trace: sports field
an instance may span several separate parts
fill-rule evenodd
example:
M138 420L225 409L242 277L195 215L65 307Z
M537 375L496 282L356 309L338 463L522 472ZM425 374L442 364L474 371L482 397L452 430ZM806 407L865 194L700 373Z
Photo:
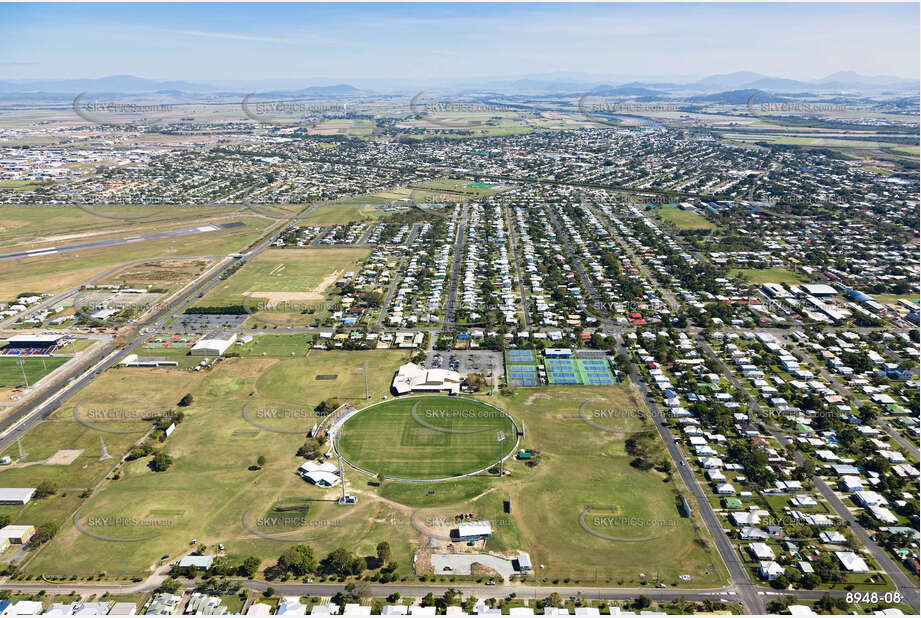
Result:
M343 457L352 464L371 473L404 479L438 479L472 473L496 463L500 457L497 431L503 431L506 437L502 444L502 455L507 455L516 445L516 429L510 418L497 409L474 400L443 396L425 396L397 399L369 407L346 421L342 428L339 449Z
M197 306L222 306L242 303L246 294L252 298L250 307L255 310L266 303L296 309L320 302L327 298L327 292L345 271L358 271L360 262L371 252L368 248L309 248L305 249L272 249L264 251L198 301Z
M682 210L678 208L670 207L664 207L655 211L657 217L666 222L670 223L680 230L715 229L716 226L711 223L702 215L692 210Z
M30 386L66 362L69 358L56 357L38 358L18 358L9 356L0 358L0 387L13 387L25 384L23 370ZM19 360L24 362L22 367L18 364Z
M782 268L770 268L766 269L733 269L729 272L732 276L739 277L754 284L771 283L782 283L797 284L806 282L806 280L798 274L792 271Z

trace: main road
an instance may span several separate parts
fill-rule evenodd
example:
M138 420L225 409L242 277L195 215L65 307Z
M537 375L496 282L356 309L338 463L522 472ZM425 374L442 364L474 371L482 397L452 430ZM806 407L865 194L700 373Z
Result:
M738 594L739 598L750 614L765 614L765 609L762 599L747 570L737 554L704 492L669 429L638 370L635 363L631 363L632 368L630 378L649 405L656 428L672 459L676 463L678 472L684 483L696 498L701 517L714 540L717 549L729 572L732 584L731 590ZM619 352L629 356L628 351L619 337L616 345Z
M154 314L138 325L138 335L123 348L99 352L103 355L87 369L77 376L71 376L69 382L61 389L50 388L34 397L27 403L19 407L11 416L4 420L5 428L0 435L0 450L4 449L34 425L52 414L65 401L87 386L90 382L107 369L122 361L146 340L149 331L156 331L188 306L200 295L204 295L221 280L221 275L231 267L246 263L271 245L284 225L275 225L267 232L261 242L247 253L234 258L223 256L226 260L192 285L186 287L174 301L156 310ZM324 203L320 202L310 205L289 220L283 220L288 224L293 224Z

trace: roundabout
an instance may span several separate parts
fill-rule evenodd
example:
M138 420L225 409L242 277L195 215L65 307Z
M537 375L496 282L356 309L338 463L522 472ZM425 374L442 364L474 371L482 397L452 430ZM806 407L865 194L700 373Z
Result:
M382 475L388 480L406 482L429 482L450 480L483 473L515 453L519 443L519 429L512 417L499 408L476 400L452 396L426 395L399 398L371 405L353 414L343 421L336 432L335 449L343 463L370 476ZM505 438L499 441L499 433Z

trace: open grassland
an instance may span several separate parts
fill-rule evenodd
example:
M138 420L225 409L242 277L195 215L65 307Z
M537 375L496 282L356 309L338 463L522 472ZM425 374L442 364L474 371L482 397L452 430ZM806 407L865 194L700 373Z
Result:
M97 285L110 285L115 284L127 287L138 288L145 288L149 287L169 291L174 291L201 274L216 262L212 259L179 259L159 260L146 263L134 264L109 275L99 281Z
M390 204L394 200L382 194L371 194L347 199L324 205L317 208L299 221L305 225L337 225L352 222L370 222L382 218L386 213L376 206Z
M22 446L28 457L18 460L19 450L16 444L9 446L2 454L13 458L13 464L0 467L0 485L7 487L34 487L42 481L50 481L58 487L58 493L20 506L8 505L0 506L0 513L10 514L13 522L19 524L53 522L61 524L79 507L81 492L93 489L112 469L118 461L151 427L152 423L143 419L149 414L160 414L174 408L183 393L192 391L203 376L186 372L162 372L157 381L149 380L144 370L124 368L106 372L47 420L38 424L22 437ZM74 451L75 458L67 458L68 463L55 463L58 451ZM112 459L101 460L103 442ZM75 409L79 409L81 417L86 423L78 422L74 416Z
M6 261L0 272L0 298L13 297L20 293L27 292L57 293L78 285L119 265L136 260L157 257L177 258L183 256L212 255L223 255L244 249L260 238L268 226L264 217L239 217L245 225L201 234L81 250Z
M370 252L370 248L340 248L271 249L264 251L227 279L217 285L196 304L200 306L240 305L248 294L251 299L251 307L255 312L260 302L286 301L302 305L310 301L323 301L327 296L327 291L342 273L349 270L357 270L361 262Z
M661 220L669 223L680 230L705 230L716 229L716 226L706 219L703 215L691 210L682 210L678 208L666 207L654 211L657 217Z
M451 518L457 513L474 513L477 518L491 520L495 532L486 547L499 551L528 550L534 562L545 566L536 574L539 581L632 586L658 578L669 585L696 587L716 586L726 580L725 570L700 520L681 517L676 504L677 496L688 492L679 482L658 471L643 471L629 465L633 457L625 452L625 440L636 432L655 431L640 399L628 384L611 387L547 387L539 389L521 389L510 397L482 398L507 410L526 427L521 447L536 449L538 465L532 467L513 459L504 464L508 475L503 481L486 475L439 483L386 483L378 491L383 497L419 510L416 523ZM501 502L506 496L511 498L511 513L504 513ZM682 573L692 575L689 582L677 580ZM593 508L580 521L587 506Z
M402 352L314 352L305 364L304 359L252 358L229 359L208 372L158 371L156 384L143 369L116 369L105 374L99 388L86 396L87 405L151 409L171 407L186 392L194 393L194 404L183 409L187 417L162 446L176 462L167 472L155 473L148 468L149 457L123 464L119 480L108 480L80 507L78 519L84 529L105 536L124 539L145 537L145 541L106 541L81 532L62 511L62 531L27 567L33 573L89 575L104 571L116 577L144 576L163 554L182 555L193 537L208 545L224 542L232 558L246 553L273 560L295 540L310 538L318 552L327 552L341 545L365 555L372 554L377 543L389 539L402 563L407 565L410 529L401 532L388 523L376 525L370 516L380 507L371 501L350 509L335 505L336 490L328 491L309 485L295 474L302 460L295 453L305 439L304 432L282 433L253 424L242 414L245 404L255 401L278 407L292 401L310 412L319 401L348 392L364 395L364 376L360 368L366 360L379 370L369 374L369 391L377 400L387 391L392 373L403 359ZM293 500L309 504L304 526L267 526L259 520ZM58 469L61 487L76 471L70 467ZM278 365L297 364L303 371L271 371ZM259 454L266 456L267 464L259 470L250 470ZM316 374L336 374L335 380L314 380ZM118 456L108 434L103 434L111 454ZM98 452L98 431L88 430ZM89 525L106 518L122 523ZM291 426L303 425L302 419L290 417ZM56 449L55 440L46 440L49 449Z
M470 399L444 396L402 398L375 405L350 418L342 427L339 449L347 461L368 472L403 479L431 479L457 476L478 471L498 462L500 450L496 431L503 431L506 437L501 446L502 457L507 456L516 444L516 429L510 419L500 411Z
M60 533L25 568L31 574L88 576L102 572L118 578L146 575L163 554L183 555L192 537L209 546L224 542L232 561L254 554L269 564L293 542L309 543L320 556L339 546L369 556L379 541L388 540L403 573L408 575L414 549L426 543L412 522L422 520L448 519L461 512L494 522L487 550L530 552L542 581L569 580L587 585L638 585L640 571L671 585L702 587L719 585L726 577L709 540L694 520L680 516L675 502L682 488L666 473L632 467L624 442L637 431L654 431L641 400L629 386L520 389L510 396L475 397L509 412L526 430L520 447L536 449L535 466L511 458L505 463L506 477L486 474L454 481L413 483L386 481L380 486L371 478L346 469L347 490L360 497L358 506L340 508L334 501L339 492L309 485L295 474L304 459L296 456L317 403L329 397L359 405L366 401L362 365L367 361L370 402L388 395L392 373L407 356L401 351L304 351L305 340L286 346L281 335L267 335L241 358L229 358L209 371L158 370L154 382L149 370L124 368L109 371L78 399L88 406L151 410L173 409L183 393L194 394L185 419L161 446L175 461L169 471L157 473L148 468L149 457L126 463L118 470L119 480L105 480L85 501L73 492L35 502L45 511L31 520L53 519L63 524ZM343 445L348 447L349 432L362 439L359 456L385 458L420 471L446 465L459 443L465 450L479 449L466 435L455 445L406 417L411 397L361 412L347 423ZM99 455L98 431L75 423L70 407L38 427L48 427L23 442L37 459L65 448L85 448L84 463ZM82 487L105 475L73 464L55 467L59 487ZM420 418L437 426L454 427L494 422L494 417L424 414ZM106 446L117 459L140 434L105 434ZM488 465L499 453L494 427L489 424L482 452ZM435 401L432 410L453 410L456 404L483 410L456 398L424 397ZM76 510L82 529L123 541L102 540L80 531L70 518ZM258 409L287 412L280 415L256 415ZM267 459L263 468L252 467L261 454ZM503 500L510 499L511 513L504 513ZM692 579L685 583L676 578L686 572ZM594 510L579 522L586 506ZM107 518L121 524L98 524ZM114 465L115 459L93 465Z
M754 284L773 283L795 284L804 283L808 280L797 273L783 268L770 268L766 269L732 269L730 272L732 276L739 277Z
M649 578L656 572L664 583L702 587L715 585L725 578L724 567L698 519L682 518L676 505L677 494L687 492L680 482L654 470L644 471L629 465L633 457L625 452L625 440L637 430L655 431L649 419L641 414L646 407L628 384L611 387L556 387L537 390L521 389L504 405L526 424L526 438L521 446L540 450L540 464L531 469L519 462L509 467L516 482L512 492L512 516L525 541L533 562L546 565L538 574L541 580L568 578L613 585L637 585L641 571ZM579 521L586 506L593 509L584 519L589 528L606 536L635 540L611 540L588 532ZM614 525L594 525L595 517L633 521ZM691 574L691 580L684 584L676 578L682 574ZM584 422L588 416L595 424Z
M13 248L20 247L30 249L56 245L73 244L111 238L130 236L207 223L217 223L238 219L241 215L255 215L237 206L94 206L87 205L82 208L74 206L0 206L0 246Z

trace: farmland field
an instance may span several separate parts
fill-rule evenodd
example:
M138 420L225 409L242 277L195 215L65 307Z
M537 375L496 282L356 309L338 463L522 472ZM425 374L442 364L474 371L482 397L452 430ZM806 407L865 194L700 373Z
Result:
M386 476L409 479L430 479L450 477L474 472L497 462L499 450L496 431L503 431L506 437L502 445L502 456L507 455L516 444L516 428L509 418L499 410L470 399L441 396L425 396L399 399L369 407L348 420L342 427L339 449L344 458L355 466L372 473L381 473Z

